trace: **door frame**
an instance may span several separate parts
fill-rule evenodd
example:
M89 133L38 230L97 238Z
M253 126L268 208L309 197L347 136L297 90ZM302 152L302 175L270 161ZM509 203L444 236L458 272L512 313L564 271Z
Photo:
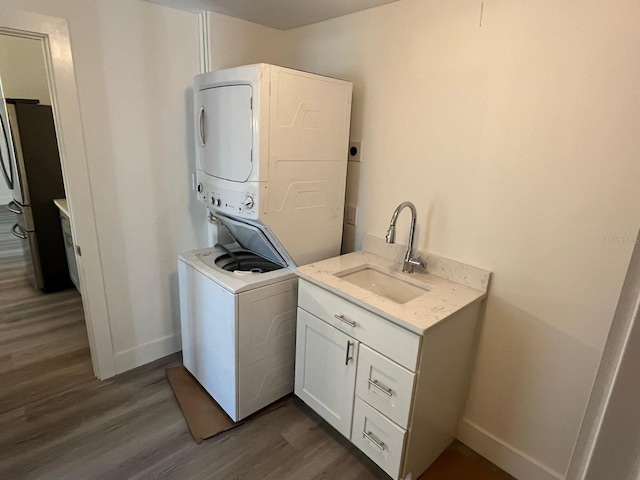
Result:
M43 49L58 141L64 182L71 218L72 233L78 249L76 253L83 305L94 372L99 379L105 379L116 374L114 353L99 246L81 115L72 56L68 24L65 19L27 12L7 7L0 7L0 33L41 40Z
M640 345L637 340L640 335L640 252L640 231L636 237L636 245L633 250L614 316L603 351L590 396L565 478L572 480L593 479L612 462L616 462L617 470L616 475L625 474L637 474L637 451L639 443L635 430L640 416L639 394L637 388L628 388L633 382L640 370Z

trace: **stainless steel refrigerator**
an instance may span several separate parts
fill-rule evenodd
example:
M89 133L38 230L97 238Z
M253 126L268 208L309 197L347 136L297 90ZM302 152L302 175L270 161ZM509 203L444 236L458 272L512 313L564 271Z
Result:
M68 271L63 235L57 209L52 200L65 197L57 140L51 106L42 105L36 100L4 99L0 108L0 149L2 174L14 197L7 208L16 214L16 221L11 230L12 234L22 239L28 267L30 281L35 288L47 291L56 291L72 286Z

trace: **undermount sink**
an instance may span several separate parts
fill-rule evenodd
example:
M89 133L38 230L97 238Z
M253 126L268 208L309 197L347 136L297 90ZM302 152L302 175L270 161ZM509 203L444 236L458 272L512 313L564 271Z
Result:
M354 271L340 272L334 274L339 278L373 293L400 304L408 302L420 296L429 291L427 287L420 287L374 268L370 266L364 266Z

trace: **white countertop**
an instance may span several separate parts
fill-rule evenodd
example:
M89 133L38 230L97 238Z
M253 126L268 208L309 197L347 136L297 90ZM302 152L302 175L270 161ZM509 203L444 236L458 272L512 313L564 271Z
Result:
M53 199L54 203L60 210L63 213L68 217L70 217L68 206L66 198L62 198L60 199Z
M474 302L483 299L486 295L490 272L478 269L440 258L438 273L442 271L442 264L451 263L458 272L462 268L474 271L481 280L475 288L449 279L444 275L416 272L410 274L401 272L401 264L391 259L364 250L317 262L296 268L300 277L362 307L371 311L415 333L422 335L425 331L444 319ZM363 265L371 265L393 276L399 276L404 281L419 286L426 287L429 291L414 299L402 304L397 303L344 280L334 274L356 268ZM426 255L426 259L432 259L436 264L435 256ZM455 276L456 272L446 272Z

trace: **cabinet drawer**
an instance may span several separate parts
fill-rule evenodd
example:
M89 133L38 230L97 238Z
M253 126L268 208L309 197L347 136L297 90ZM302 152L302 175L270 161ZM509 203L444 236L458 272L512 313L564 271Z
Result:
M360 399L356 397L354 408L351 441L380 467L393 478L397 479L400 471L406 431L396 425Z
M411 372L362 344L360 348L356 378L356 395L402 427L407 429L412 397L415 375Z
M416 370L421 337L409 331L340 297L300 278L298 303L300 307L358 340L368 345L392 359L396 362L412 371Z

